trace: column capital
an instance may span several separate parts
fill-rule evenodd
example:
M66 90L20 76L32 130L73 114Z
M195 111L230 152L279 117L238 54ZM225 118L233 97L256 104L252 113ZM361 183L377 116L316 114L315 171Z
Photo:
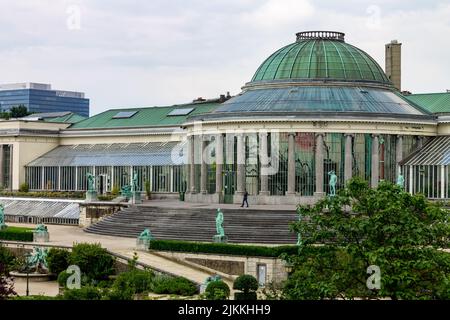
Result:
M320 133L315 133L315 136L316 138L320 136L323 137L324 137L325 133L319 132Z
M295 132L290 132L289 131L288 136L295 136L293 137L297 136L297 133Z
M403 138L405 136L401 135L396 135L396 138Z
M353 137L356 135L353 133L344 133L345 138L346 137L351 136L349 137Z
M380 135L378 134L371 134L371 137L374 138L379 138Z

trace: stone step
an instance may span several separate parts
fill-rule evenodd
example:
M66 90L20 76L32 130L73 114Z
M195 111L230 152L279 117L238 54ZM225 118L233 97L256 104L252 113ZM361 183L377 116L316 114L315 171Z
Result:
M210 209L198 208L172 208L137 206L131 206L111 215L85 229L86 232L105 235L127 237L137 237L145 228L149 228L154 236L159 239L167 239L211 242L213 236L216 232L215 225L215 212ZM298 220L296 211L273 211L237 209L223 211L225 219L223 226L230 243L255 243L292 244L296 243L296 236L289 229L289 224Z

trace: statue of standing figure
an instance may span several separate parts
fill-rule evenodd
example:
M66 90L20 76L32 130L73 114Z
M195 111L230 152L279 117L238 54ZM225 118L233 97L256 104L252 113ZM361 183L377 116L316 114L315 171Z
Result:
M131 192L136 192L138 189L138 175L136 171L135 171L133 175L131 187Z
M335 196L336 194L336 192L337 176L334 170L331 171L327 173L330 177L329 183L330 187L330 196Z
M90 174L92 173L87 173L86 176L87 176L88 186L88 191L94 191L95 185L95 180L94 182L95 178L94 175Z
M224 232L223 224L224 218L223 214L220 208L218 210L217 208L216 225L216 231L217 235L222 237L225 235Z
M401 172L400 172L397 178L397 180L396 184L402 189L404 188L404 183L405 181L403 176Z
M5 221L4 208L3 204L0 204L0 230L5 229L3 228L7 228L6 227Z

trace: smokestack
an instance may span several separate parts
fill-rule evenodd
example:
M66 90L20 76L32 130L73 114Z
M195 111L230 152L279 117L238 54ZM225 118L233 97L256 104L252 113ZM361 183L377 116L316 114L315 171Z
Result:
M385 71L387 75L395 87L401 92L401 43L396 40L392 40L390 44L386 44L385 49Z

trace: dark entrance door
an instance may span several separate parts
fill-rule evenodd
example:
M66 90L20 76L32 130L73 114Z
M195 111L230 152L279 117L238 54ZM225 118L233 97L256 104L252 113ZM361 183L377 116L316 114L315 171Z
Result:
M224 203L228 203L232 204L233 202L233 197L235 190L235 184L236 180L235 177L235 171L234 171L230 169L226 169L223 174L224 176L224 180L223 178L224 184Z

